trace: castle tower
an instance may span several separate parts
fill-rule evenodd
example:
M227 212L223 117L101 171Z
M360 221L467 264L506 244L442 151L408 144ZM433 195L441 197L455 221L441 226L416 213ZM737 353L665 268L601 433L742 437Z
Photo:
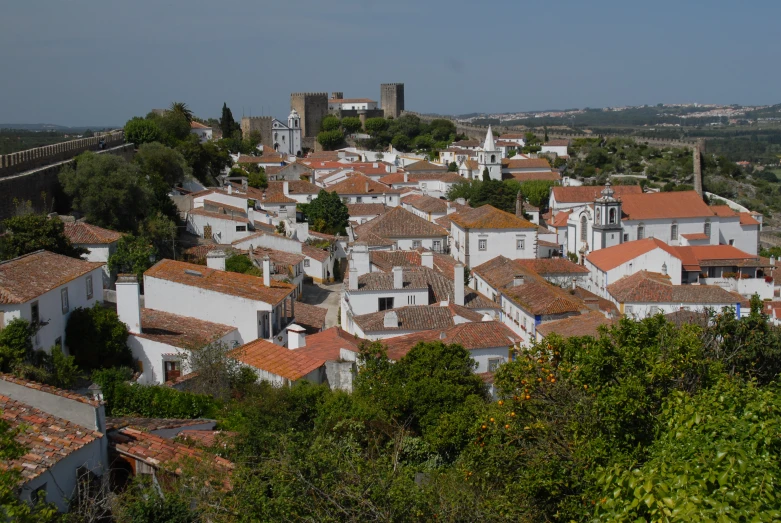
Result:
M478 164L481 178L486 168L491 179L501 181L502 177L501 166L501 152L496 148L492 131L490 124L489 126L483 148L478 154Z
M621 221L621 201L614 196L614 192L609 181L601 192L601 196L595 199L594 206L593 240L594 242L593 250L609 247L622 243L622 235L623 231Z
M397 118L401 115L405 108L404 97L404 83L391 83L389 84L381 84L381 107L384 112L385 118L394 117L392 118Z
M328 93L322 92L317 93L291 93L291 109L296 111L300 117L300 124L303 146L313 148L315 139L320 130L320 126L323 119L328 113ZM306 144L311 141L311 145Z

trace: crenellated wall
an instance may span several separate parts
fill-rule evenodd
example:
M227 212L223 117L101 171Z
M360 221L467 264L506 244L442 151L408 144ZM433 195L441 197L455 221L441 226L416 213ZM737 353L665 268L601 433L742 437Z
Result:
M0 156L0 179L9 176L71 159L81 153L89 150L100 151L100 140L104 141L106 149L118 146L124 143L124 133L122 129L104 133L96 133L94 137L78 139L12 153Z

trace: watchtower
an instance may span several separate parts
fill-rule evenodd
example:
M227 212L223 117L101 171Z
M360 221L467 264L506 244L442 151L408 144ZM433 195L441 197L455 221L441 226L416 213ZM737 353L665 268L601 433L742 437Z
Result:
M304 93L291 93L291 109L295 110L300 116L302 135L303 138L315 138L320 130L320 126L323 119L328 113L328 93L324 92L308 92Z
M243 138L248 138L252 132L260 132L261 136L261 143L265 146L272 146L272 140L271 132L272 124L272 116L258 116L254 117L242 117L241 122L241 129Z
M404 83L390 83L388 84L381 84L381 107L384 111L384 115L387 119L389 117L398 118L404 110L405 106L404 101Z

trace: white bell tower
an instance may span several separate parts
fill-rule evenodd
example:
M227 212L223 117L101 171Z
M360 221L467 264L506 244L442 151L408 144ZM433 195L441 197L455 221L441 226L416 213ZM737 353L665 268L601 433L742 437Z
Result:
M296 110L292 109L288 119L288 126L290 134L290 154L301 156L302 152L301 135L301 124L300 117Z
M486 168L488 171L491 180L502 180L501 162L502 158L501 152L496 148L492 131L490 124L489 126L483 148L478 154L478 162L481 180Z
M609 181L601 192L601 196L595 199L594 204L595 215L593 224L594 242L593 250L601 249L622 243L622 235L623 231L621 221L621 216L622 212L620 200L614 197L614 192Z

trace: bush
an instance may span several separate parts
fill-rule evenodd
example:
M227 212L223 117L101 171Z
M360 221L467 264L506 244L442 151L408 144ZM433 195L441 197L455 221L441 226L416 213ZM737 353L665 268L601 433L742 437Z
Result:
M105 308L96 303L95 306L89 309L77 308L71 314L66 327L66 336L68 347L75 358L76 364L85 369L95 369L130 365L132 361L132 354L127 345L127 340L129 335L127 326L119 320L116 312Z
M9 372L15 367L23 363L28 356L32 353L32 337L35 331L29 322L21 318L16 318L7 324L4 329L0 330L0 369L4 372Z

